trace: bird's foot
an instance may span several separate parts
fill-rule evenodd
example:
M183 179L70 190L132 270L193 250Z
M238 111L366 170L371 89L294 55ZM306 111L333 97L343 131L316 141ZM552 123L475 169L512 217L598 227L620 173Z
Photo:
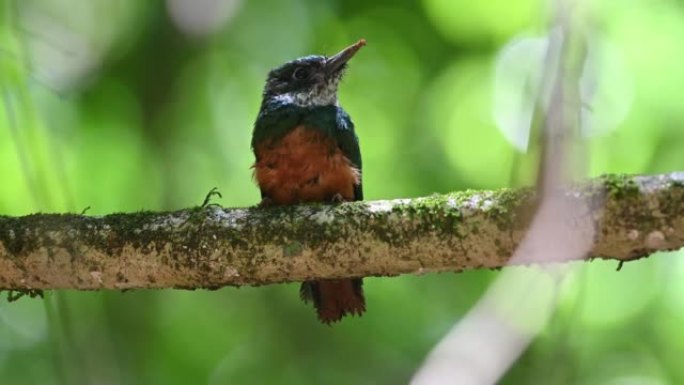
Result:
M334 203L340 203L345 202L345 201L342 195L338 193L337 193L331 197L331 202Z
M262 208L271 207L274 205L274 201L271 198L267 197L263 197L261 201L258 205L258 207Z

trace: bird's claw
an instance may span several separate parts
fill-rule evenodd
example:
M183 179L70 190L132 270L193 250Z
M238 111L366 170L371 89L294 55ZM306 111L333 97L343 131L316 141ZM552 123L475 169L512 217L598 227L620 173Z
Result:
M345 200L341 194L339 193L335 193L331 198L331 202L334 203L340 203L345 202Z
M258 207L263 208L270 207L274 205L274 202L271 198L267 197L263 197L261 201L258 205Z

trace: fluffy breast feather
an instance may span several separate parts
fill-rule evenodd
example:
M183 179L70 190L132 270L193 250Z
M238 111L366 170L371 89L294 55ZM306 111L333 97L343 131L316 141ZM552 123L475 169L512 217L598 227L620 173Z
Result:
M289 204L301 202L330 201L337 193L346 201L354 200L354 187L360 184L360 172L343 153L332 138L317 130L309 129L304 126L298 126L283 137L275 140L267 140L255 146L257 160L254 166L254 176L264 196L270 198L275 204Z

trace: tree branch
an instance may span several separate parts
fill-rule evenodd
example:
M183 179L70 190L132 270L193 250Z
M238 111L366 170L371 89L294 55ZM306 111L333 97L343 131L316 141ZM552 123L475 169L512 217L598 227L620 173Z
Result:
M529 189L504 189L495 191L469 191L411 199L273 208L226 209L214 206L161 213L144 212L93 217L70 214L37 214L21 217L0 216L0 289L46 289L209 288L227 285L255 285L316 279L400 274L504 267L521 240L536 208L534 192ZM605 176L569 188L562 196L584 208L578 211L566 231L597 231L590 257L628 261L662 250L674 250L684 246L684 172L650 176ZM527 259L521 263L541 262Z

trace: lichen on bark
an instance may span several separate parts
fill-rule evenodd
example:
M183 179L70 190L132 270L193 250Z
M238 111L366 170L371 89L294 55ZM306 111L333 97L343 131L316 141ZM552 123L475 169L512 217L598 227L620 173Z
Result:
M383 276L432 271L459 271L476 268L499 268L507 265L535 212L537 202L533 189L503 189L492 191L465 191L401 200L306 205L266 208L223 208L213 205L170 212L118 213L99 217L70 214L35 214L22 217L0 216L0 289L186 288L219 287L227 285L254 285L315 279L369 276ZM609 175L578 184L562 192L564 199L582 204L585 208L572 226L595 226L599 230L590 256L624 261L639 258L658 250L670 250L684 246L684 172L650 176Z

